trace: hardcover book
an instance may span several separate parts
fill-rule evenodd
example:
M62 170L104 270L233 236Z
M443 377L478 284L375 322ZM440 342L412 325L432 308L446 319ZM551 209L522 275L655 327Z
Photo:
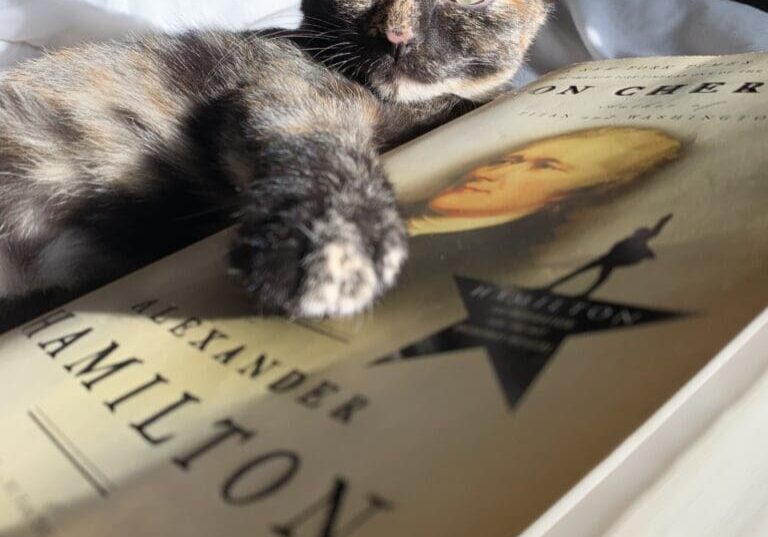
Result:
M384 156L411 232L411 258L397 288L367 314L343 321L304 321L254 317L242 291L225 271L229 231L222 232L14 330L0 338L0 536L242 535L310 537L363 537L421 535L502 537L521 533L619 447L757 317L768 302L768 215L767 211L768 54L719 57L649 58L582 63L552 74ZM612 514L603 512L589 531L606 529Z

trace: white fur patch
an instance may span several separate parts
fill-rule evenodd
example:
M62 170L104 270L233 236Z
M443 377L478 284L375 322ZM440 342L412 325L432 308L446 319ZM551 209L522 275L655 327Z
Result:
M407 252L406 248L399 246L393 246L395 247L388 248L383 256L381 273L383 282L386 287L392 286L395 282L400 272L401 268L407 257Z
M375 270L371 259L353 243L336 241L328 244L308 260L307 274L299 307L299 315L308 317L347 316L358 313L370 305L378 293L379 287Z
M52 183L65 185L72 182L77 175L74 169L66 160L52 158L47 160L41 160L38 164L34 171L34 176L37 181L48 183Z
M29 242L17 237L18 243L15 247L10 246L7 239L0 239L0 297L19 297L35 291L57 288L70 289L111 272L110 267L115 265L115 259L98 251L85 230L70 228L62 231L56 236L47 240L33 240ZM32 249L32 244L39 244L37 251Z
M32 206L18 208L10 214L10 220L13 221L13 226L21 239L35 239L40 237L48 231L48 222L46 218L44 209Z
M418 102L430 100L445 95L453 95L470 100L484 100L501 89L510 81L517 71L517 66L511 69L507 69L486 77L476 79L456 78L448 78L435 83L424 83L401 75L395 81L379 85L379 90L384 96L402 102Z

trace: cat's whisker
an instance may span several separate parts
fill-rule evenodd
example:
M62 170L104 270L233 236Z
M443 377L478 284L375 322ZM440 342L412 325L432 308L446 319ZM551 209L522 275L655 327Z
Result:
M357 35L354 31L344 26L334 26L326 24L314 23L310 21L306 19L298 29L305 28L312 28L326 30L331 30L335 31L342 32L349 34Z
M334 65L339 61L345 60L353 56L355 56L355 52L352 50L348 50L335 53L329 57L320 59L325 66L330 68Z
M351 76L352 79L357 79L360 73L362 68L368 64L369 64L370 60L365 60L359 64L354 72Z
M297 227L297 229L309 239L314 242L318 242L318 235L315 233L304 224L300 223Z
M321 33L305 33L291 32L279 29L272 32L261 32L256 35L249 38L252 42L261 39L270 39L290 37L294 37L312 39L318 39L331 41L337 39L333 31L329 31Z
M211 208L197 212L184 215L177 217L173 220L179 222L192 220L203 216L207 216L218 213L222 213L223 214L228 212L226 207L220 206Z
M375 69L382 64L384 60L383 56L378 58L372 59L367 60L367 62L362 63L357 72L355 77L359 76L359 73L364 69L369 76Z
M348 70L356 66L354 65L351 66L345 65L340 71L345 74L347 74ZM361 63L363 62L358 61L361 59L359 55L357 55L354 59L355 62L357 62L357 67L359 68Z
M322 52L326 52L333 49L342 47L349 48L353 47L354 45L350 43L341 42L327 47L315 48L314 49L310 48L304 49L307 50L314 50Z
M333 19L338 23L342 23L345 27L346 26L354 24L354 21L350 18L346 17L342 17L340 14L324 13L324 17L329 17ZM303 21L309 21L326 26L330 25L332 23L326 18L322 18L314 17L304 14L303 17Z
M327 65L332 64L336 60L342 57L347 57L354 54L354 50L341 50L343 51L338 51L334 53L330 56L326 58L323 58L323 62Z
M336 64L343 61L345 61L353 54L350 52L348 53L340 53L336 54L330 58L327 59L325 63L329 68L333 69Z
M342 70L342 66L344 66L350 63L359 59L359 56L353 56L353 57L331 65L329 65L329 68L335 70Z

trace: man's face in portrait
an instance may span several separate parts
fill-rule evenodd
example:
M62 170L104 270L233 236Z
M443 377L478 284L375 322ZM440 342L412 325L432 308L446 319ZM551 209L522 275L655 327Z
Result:
M631 128L608 128L588 130L554 137L532 143L506 155L498 161L475 169L462 178L460 183L441 192L428 203L431 210L445 216L482 217L534 211L580 189L631 180L664 162L677 157L681 143L659 130Z

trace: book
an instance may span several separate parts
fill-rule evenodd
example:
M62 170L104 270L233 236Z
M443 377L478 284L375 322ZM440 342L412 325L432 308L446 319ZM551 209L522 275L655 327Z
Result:
M749 364L752 377L768 364L759 352L746 352L745 327L754 326L767 301L768 228L765 142L768 134L768 53L719 57L643 58L580 64L558 71L389 153L384 159L412 233L410 260L398 286L369 313L344 321L295 321L251 316L245 295L226 274L227 230L38 318L0 338L0 406L0 535L230 535L333 537L515 535L531 526L536 535L586 535L605 530L661 468L639 470L649 457L627 466L622 450L631 441L668 460L711 421L728 400L704 407L687 429L648 426L717 360ZM577 510L601 494L582 480L596 477L616 501Z

